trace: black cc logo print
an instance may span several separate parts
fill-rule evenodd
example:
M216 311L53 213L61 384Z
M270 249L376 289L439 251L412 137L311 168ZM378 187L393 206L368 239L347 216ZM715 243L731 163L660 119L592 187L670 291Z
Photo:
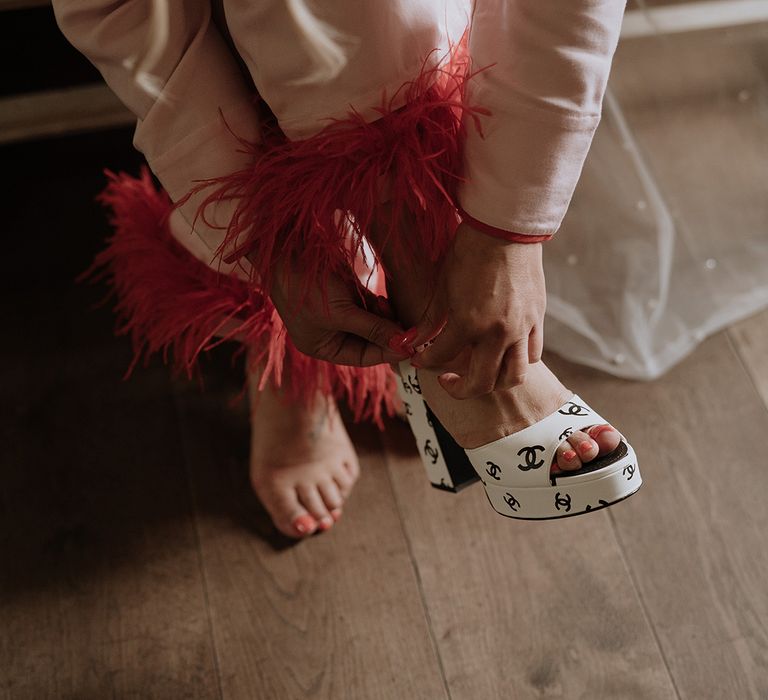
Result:
M611 505L606 501L601 499L600 498L598 502L600 506L606 506ZM592 506L588 504L585 509L585 512L589 512L592 510Z
M432 464L435 464L438 458L439 454L436 448L431 445L431 439L427 439L424 446L424 453L430 457L432 461Z
M571 508L571 498L570 494L565 494L561 496L560 492L557 492L555 498L555 505L558 511L564 508L565 512L569 512Z
M516 466L522 471L528 471L532 469L537 469L544 465L544 460L535 461L537 457L536 452L538 450L545 451L544 447L536 444L535 446L525 447L518 451L518 457L525 453L525 465L519 464Z
M406 382L405 378L401 378L401 384L403 388L404 391L409 394L413 393L413 390L409 383Z
M406 416L411 416L413 415L410 404L408 402L404 402L404 404L405 412Z
M559 409L558 412L564 415L584 416L589 415L589 410L585 407L578 404L572 401L567 402L569 405L567 410Z
M568 427L559 435L558 440L562 440L571 435L573 431L573 427Z
M627 474L628 472L629 476L628 475L627 480L631 480L633 478L635 471L635 465L631 464L625 467L622 471L622 475Z
M497 474L501 473L501 467L498 465L490 461L486 462L487 467L486 471L490 476L496 480L500 480L500 478Z
M412 390L416 392L417 394L421 394L422 392L420 388L420 384L417 375L408 374L408 381Z
M507 504L511 510L517 512L520 507L520 503L513 495L505 491L504 500Z

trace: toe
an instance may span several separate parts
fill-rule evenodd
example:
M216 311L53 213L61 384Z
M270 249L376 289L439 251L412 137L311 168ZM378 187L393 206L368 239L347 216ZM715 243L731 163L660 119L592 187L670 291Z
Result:
M347 498L351 492L355 480L350 474L347 468L340 465L333 473L333 480L337 488L343 499Z
M620 433L614 428L608 424L600 424L591 427L586 431L589 435L598 445L598 455L603 455L613 451L618 447L621 439Z
M318 489L328 511L332 514L333 511L340 509L343 504L343 498L335 481L329 479L318 483Z
M349 475L353 482L359 477L360 469L358 461L355 459L345 459L343 462L343 466L347 474Z
M598 445L596 441L591 438L588 434L582 431L574 431L567 439L568 442L577 453L582 462L587 462L593 460L598 454Z
M553 463L551 471L563 470L564 471L570 471L578 469L583 465L578 455L569 442L565 441L558 446L556 453L556 457Z
M322 530L328 529L334 522L332 517L316 485L298 484L296 488L301 503L318 522L318 527Z
M317 530L318 524L316 520L299 501L296 491L291 488L271 493L257 494L270 515L276 528L283 534L293 538L305 536L311 534Z

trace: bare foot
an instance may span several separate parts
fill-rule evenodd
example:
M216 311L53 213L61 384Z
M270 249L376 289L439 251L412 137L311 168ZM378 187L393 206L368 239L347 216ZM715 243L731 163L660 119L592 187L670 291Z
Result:
M254 491L270 515L276 528L285 535L296 538L330 528L341 515L343 505L359 475L359 462L334 401L319 395L312 409L284 402L280 394L270 387L258 392L256 377L249 377L249 396L251 411L251 436L250 478Z

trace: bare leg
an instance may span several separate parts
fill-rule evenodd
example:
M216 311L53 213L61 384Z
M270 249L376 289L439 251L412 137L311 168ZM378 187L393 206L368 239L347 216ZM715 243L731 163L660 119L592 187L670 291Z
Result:
M308 409L298 404L286 402L281 392L268 385L262 392L258 390L258 376L250 375L249 380L249 396L251 415L251 437L250 476L252 485L258 497L270 514L277 529L290 537L299 537L329 528L341 515L342 506L359 475L359 461L339 414L335 401L322 395L318 396L313 409Z

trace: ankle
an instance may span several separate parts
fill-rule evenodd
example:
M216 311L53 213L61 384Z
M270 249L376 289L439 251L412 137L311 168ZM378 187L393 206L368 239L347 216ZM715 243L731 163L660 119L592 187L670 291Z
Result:
M466 449L472 449L523 429L549 415L573 395L541 361L529 366L529 372L525 383L509 389L497 391L475 399L459 400L452 398L437 382L438 372L420 370L419 377L424 397L441 422L460 446Z
M308 430L318 432L324 425L329 425L340 418L337 405L333 397L319 392L310 400L296 400L289 397L287 383L291 380L285 372L281 386L276 386L271 379L265 383L264 388L258 389L264 367L248 369L248 394L252 426L253 430L261 432L287 428L300 432Z

